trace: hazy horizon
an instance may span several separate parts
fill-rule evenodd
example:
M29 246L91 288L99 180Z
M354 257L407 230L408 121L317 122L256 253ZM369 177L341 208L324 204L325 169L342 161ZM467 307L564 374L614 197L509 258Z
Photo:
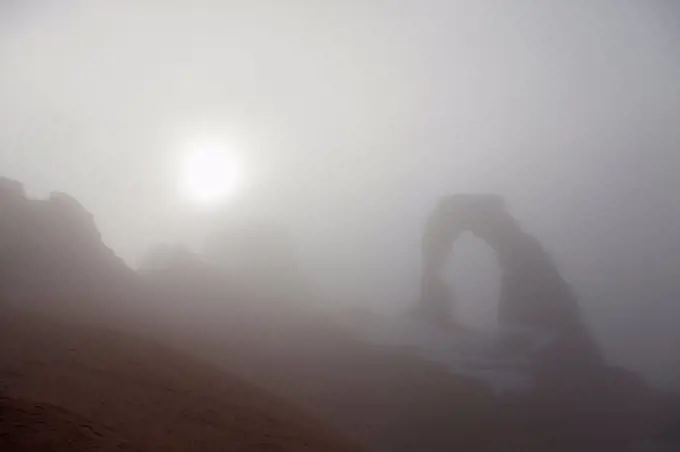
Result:
M387 2L246 2L236 1L108 2L17 0L0 4L0 175L22 181L30 195L42 197L54 190L68 192L92 212L106 244L134 268L154 244L183 242L198 250L218 219L275 224L291 235L303 273L323 301L390 312L410 304L418 298L420 240L425 219L440 197L459 192L501 193L525 229L540 239L578 295L583 309L613 361L641 371L660 384L679 378L680 298L680 181L680 9L673 1L487 2L463 1ZM215 138L243 162L245 183L219 206L197 206L180 196L177 189L180 160L191 142ZM459 293L465 318L479 326L494 324L499 274L490 248L467 234L456 246L456 258L448 272Z

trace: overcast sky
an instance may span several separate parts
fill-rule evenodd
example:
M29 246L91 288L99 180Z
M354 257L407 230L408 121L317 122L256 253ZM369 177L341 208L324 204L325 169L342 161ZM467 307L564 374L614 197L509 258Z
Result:
M505 195L524 228L542 240L582 299L584 308L613 359L663 379L679 374L680 277L680 8L674 0L434 1L75 1L1 0L0 5L0 174L22 181L31 195L41 196L58 189L76 196L95 216L106 243L133 266L155 242L181 240L199 244L216 213L187 204L175 192L177 161L189 141L213 134L230 143L247 170L248 185L224 205L222 216L247 210L290 229L306 272L326 298L338 303L400 308L417 298L419 240L425 218L440 196L457 192L495 192ZM449 268L470 320L481 324L492 319L499 275L490 249L468 237L455 246L460 259Z

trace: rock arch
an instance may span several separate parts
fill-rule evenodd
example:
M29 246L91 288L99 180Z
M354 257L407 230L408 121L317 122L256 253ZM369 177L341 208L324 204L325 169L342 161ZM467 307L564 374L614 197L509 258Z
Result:
M535 237L523 231L514 217L506 210L503 198L497 195L459 194L444 198L428 219L422 243L422 269L420 314L428 323L449 329L462 327L451 307L455 303L442 274L447 259L451 253L453 244L463 231L469 231L486 242L495 251L501 271L500 296L498 307L498 322L501 327L514 327L550 333L555 339L537 357L535 374L539 383L565 391L591 384L586 381L576 385L577 380L592 379L602 365L601 354L582 321L577 300L568 283L562 278L550 256Z
M546 329L562 329L581 323L577 301L569 286L561 277L553 261L536 238L522 230L516 220L507 212L503 199L496 195L476 195L458 194L443 199L428 220L423 240L422 309L434 323L458 323L448 307L452 301L442 277L442 272L453 245L462 232L469 231L484 241L495 251L501 271L501 290L498 312L500 324Z

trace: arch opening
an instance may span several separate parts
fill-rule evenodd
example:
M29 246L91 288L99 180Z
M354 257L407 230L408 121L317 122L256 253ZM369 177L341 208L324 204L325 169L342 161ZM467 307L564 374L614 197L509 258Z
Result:
M488 332L494 332L498 330L498 307L500 295L500 288L501 272L495 251L488 243L468 231L463 233L453 244L450 255L442 271L442 277L445 283L450 287L455 303L451 308L452 314L460 323L473 329Z

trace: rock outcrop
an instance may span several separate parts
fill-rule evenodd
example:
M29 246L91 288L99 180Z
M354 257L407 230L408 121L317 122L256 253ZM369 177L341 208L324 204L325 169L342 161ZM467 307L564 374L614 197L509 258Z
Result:
M18 421L54 426L85 447L118 447L119 442L145 450L184 445L192 441L211 441L212 446L230 442L224 435L234 433L245 450L332 450L305 437L293 447L286 429L280 444L269 436L249 449L251 416L242 416L244 384L216 405L206 385L220 386L226 377L211 369L208 381L186 369L186 358L159 358L155 347L127 336L82 329L71 321L89 310L102 313L107 331L129 330L212 360L233 374L292 400L372 450L393 452L466 450L485 451L518 450L532 451L623 450L656 428L658 436L671 437L677 401L664 408L654 400L659 397L631 374L605 367L582 323L575 298L536 239L521 230L496 197L457 196L446 200L428 224L422 312L431 322L456 327L455 312L450 313L447 290L438 273L457 235L466 228L493 244L505 266L500 322L560 331L559 338L536 359L537 391L513 397L497 396L483 382L454 373L404 347L376 345L361 339L323 310L263 299L235 278L225 277L224 268L183 252L175 253L160 269L141 275L134 273L104 245L91 215L71 197L57 193L48 200L27 200L20 183L0 179L0 411L0 425L8 419L10 431L0 430L0 441L9 438L32 447L37 437L11 427ZM68 328L42 321L38 316L9 315L12 303L30 306L44 314L54 306L67 313ZM253 242L266 263L274 253L276 265L256 274L276 273L289 254L284 247L271 246L257 234ZM266 423L262 431L277 434L286 421L258 408L256 415ZM64 444L61 437L44 439L50 444ZM311 438L319 438L317 424L312 424ZM152 426L151 437L143 427Z
M551 343L535 356L535 378L538 389L564 398L589 397L592 391L602 390L600 382L604 365L597 346L583 323L576 298L570 287L560 274L551 258L536 238L522 230L515 218L505 209L504 200L497 195L473 195L461 194L444 198L431 216L426 227L423 244L422 310L433 324L458 325L454 315L449 315L451 308L447 306L451 301L442 290L445 285L441 272L454 242L463 231L470 231L490 245L495 250L502 273L498 314L499 324L504 328L521 328L551 337Z
M72 303L75 310L79 300L87 299L88 303L97 302L102 306L116 304L119 300L129 298L122 296L135 282L134 272L104 244L93 217L76 199L66 194L57 192L45 200L28 199L20 183L3 178L0 182L0 277L0 294L3 302L21 303L25 307L38 307L44 310L51 302Z

